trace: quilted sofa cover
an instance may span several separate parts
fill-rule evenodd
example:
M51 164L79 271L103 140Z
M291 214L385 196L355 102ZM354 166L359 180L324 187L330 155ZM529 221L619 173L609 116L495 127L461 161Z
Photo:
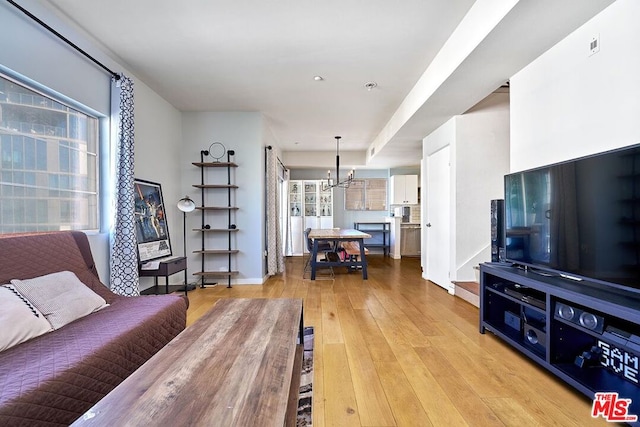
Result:
M45 426L68 425L90 408L185 328L188 300L182 296L170 295L152 295L136 297L125 297L114 294L99 281L86 234L79 232L57 232L31 235L0 235L0 284L5 284L14 278L25 279L65 270L73 271L81 281L104 298L111 306L79 319L59 329L0 352L0 426Z

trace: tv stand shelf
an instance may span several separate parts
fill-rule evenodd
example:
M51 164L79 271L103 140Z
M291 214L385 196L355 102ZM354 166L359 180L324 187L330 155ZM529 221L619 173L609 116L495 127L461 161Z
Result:
M485 263L480 266L480 333L491 332L591 399L599 392L618 392L620 398L632 399L628 413L632 415L640 415L640 294L586 281L576 281L558 276L540 274L532 270L525 270L503 263ZM640 426L640 420L630 425Z

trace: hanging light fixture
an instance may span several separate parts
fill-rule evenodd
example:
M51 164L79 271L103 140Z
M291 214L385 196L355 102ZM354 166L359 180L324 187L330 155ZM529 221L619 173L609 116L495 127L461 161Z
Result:
M332 171L328 170L327 175L327 182L325 186L323 183L323 191L333 188L337 187L344 188L348 188L353 180L354 176L354 170L352 169L344 180L340 182L340 170L339 143L342 136L335 136L336 142L336 179L334 184L331 178L331 172Z

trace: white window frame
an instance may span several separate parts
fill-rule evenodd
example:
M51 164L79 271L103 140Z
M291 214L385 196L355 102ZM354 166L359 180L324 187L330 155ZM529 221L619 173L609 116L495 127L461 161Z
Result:
M30 94L4 93L5 82L0 87L0 206L0 233L65 230L99 231L101 227L100 208L100 153L104 127L103 119L90 109L24 77L0 69L0 78L31 92ZM53 121L57 119L56 126L40 124L27 119L40 115ZM80 128L80 132L72 132L74 122ZM59 161L65 157L70 164ZM31 154L35 158L27 159Z

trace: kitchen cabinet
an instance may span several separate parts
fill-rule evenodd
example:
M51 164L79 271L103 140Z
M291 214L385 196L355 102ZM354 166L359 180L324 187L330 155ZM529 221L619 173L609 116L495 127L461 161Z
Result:
M391 205L401 205L418 204L418 175L393 175L390 180L390 189L391 187L390 195Z
M349 187L344 189L345 201L345 210L380 211L387 211L389 206L387 199L387 179L371 178L366 179L354 179L351 183Z

